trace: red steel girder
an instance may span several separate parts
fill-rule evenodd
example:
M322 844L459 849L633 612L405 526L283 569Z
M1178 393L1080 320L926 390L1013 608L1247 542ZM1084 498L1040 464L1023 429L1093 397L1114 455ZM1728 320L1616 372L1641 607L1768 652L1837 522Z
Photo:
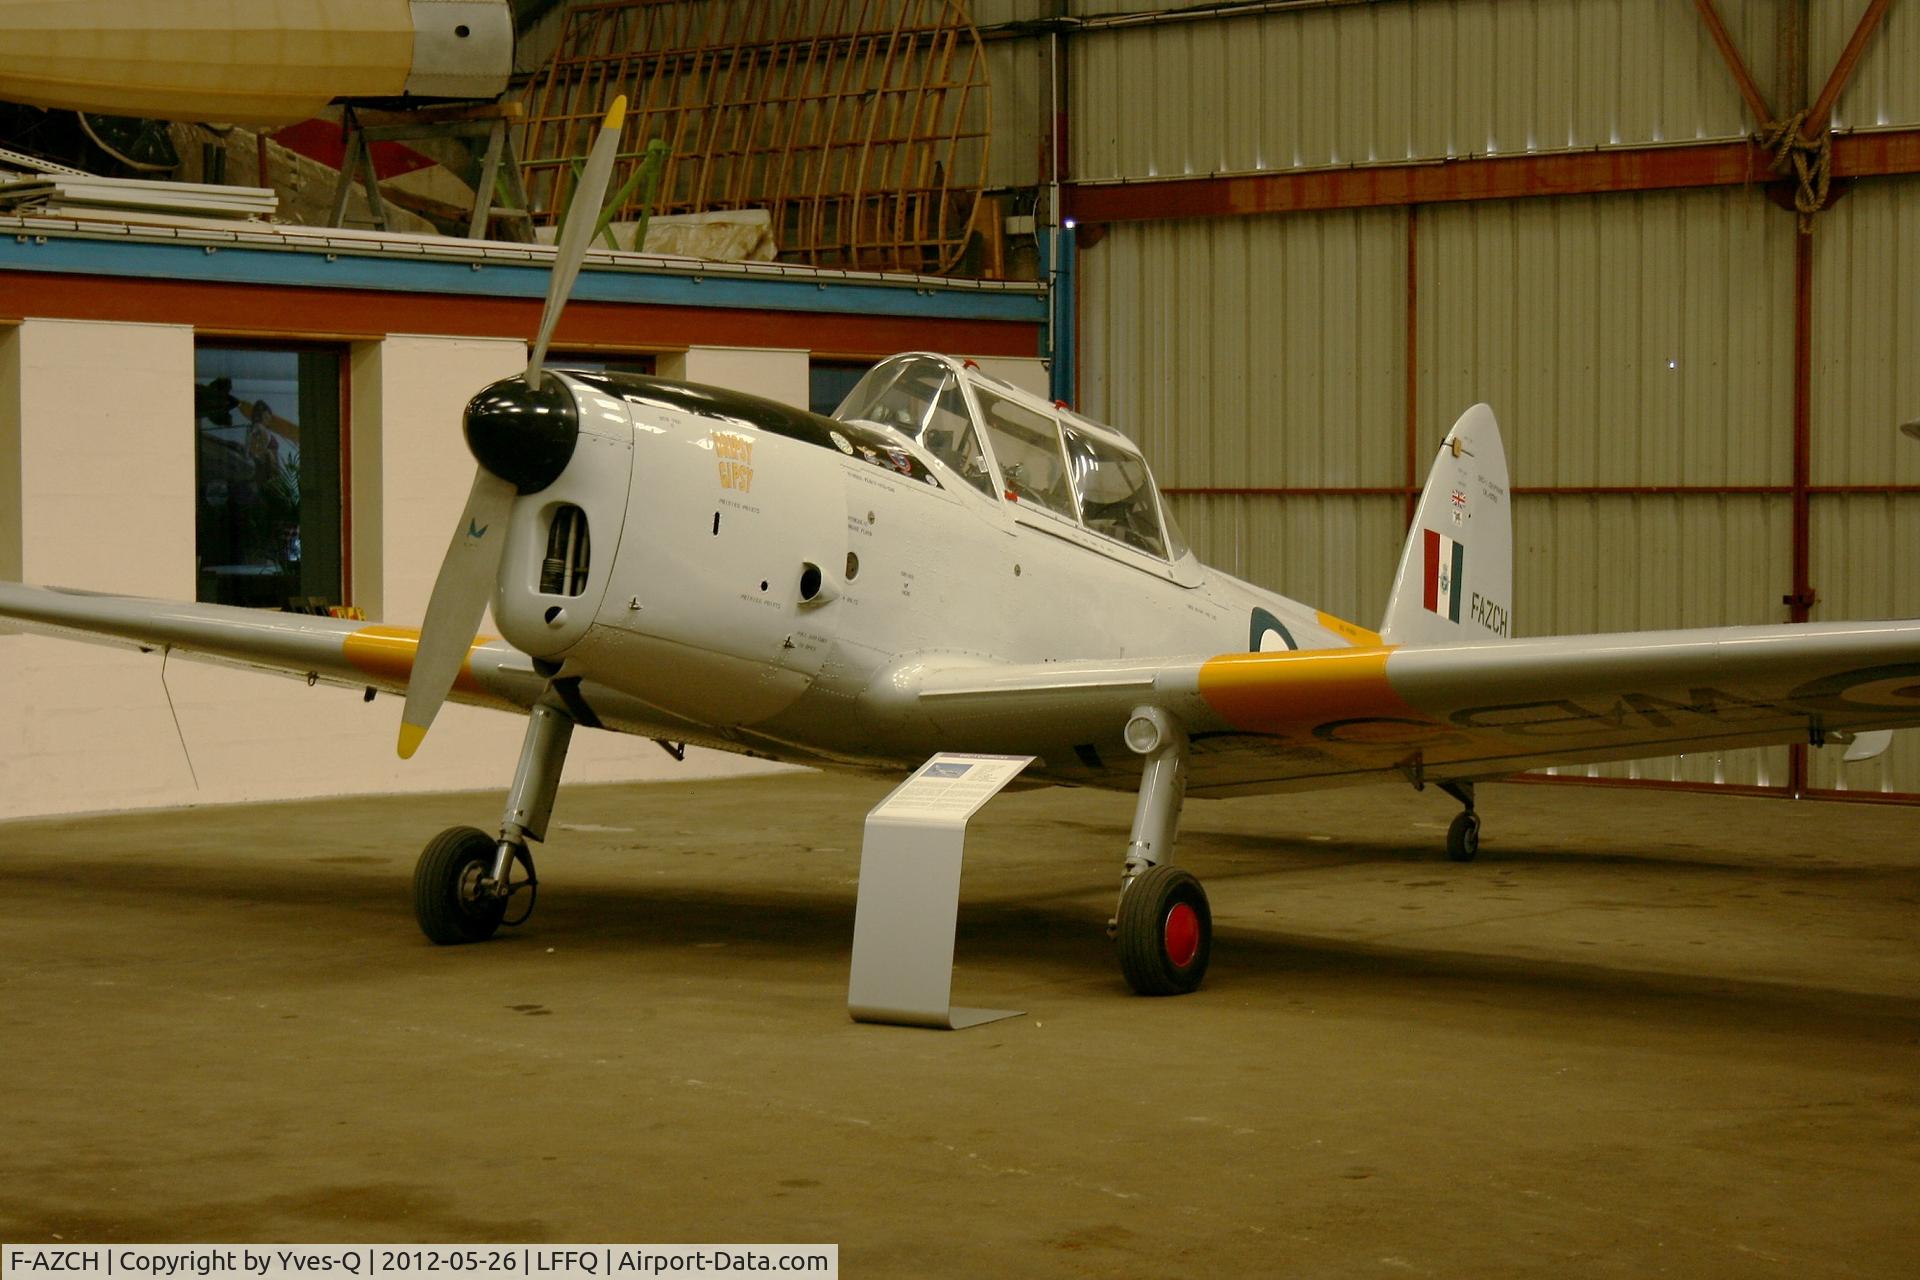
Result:
M1695 0L1702 20L1728 67L1757 124L1766 125L1773 120L1772 110L1766 102L1719 15L1714 0Z
M1811 140L1826 130L1833 106L1851 78L1859 59L1886 11L1889 0L1870 0L1853 35L1843 50L1818 98L1809 109L1801 127L1801 137Z
M1065 187L1065 212L1082 223L1123 222L1451 202L1736 185L1762 185L1774 180L1767 154L1755 144L1742 140L1707 144L1621 148L1352 167L1134 181L1073 183ZM1835 135L1833 166L1835 178L1920 173L1920 128Z

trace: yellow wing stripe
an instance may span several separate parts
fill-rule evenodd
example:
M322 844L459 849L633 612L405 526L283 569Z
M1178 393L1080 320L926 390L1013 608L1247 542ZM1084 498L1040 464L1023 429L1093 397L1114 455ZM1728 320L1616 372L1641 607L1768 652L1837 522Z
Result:
M410 678L418 648L420 634L417 629L385 626L370 626L348 634L344 639L344 656L357 669L374 678L405 686ZM484 693L471 669L472 651L492 641L494 637L478 636L454 681L454 689L473 694Z
M1375 645L1356 649L1224 655L1204 662L1198 673L1198 688L1202 697L1227 723L1240 730L1284 736L1303 735L1339 721L1364 717L1433 725L1432 720L1406 703L1389 685L1385 669L1392 647Z

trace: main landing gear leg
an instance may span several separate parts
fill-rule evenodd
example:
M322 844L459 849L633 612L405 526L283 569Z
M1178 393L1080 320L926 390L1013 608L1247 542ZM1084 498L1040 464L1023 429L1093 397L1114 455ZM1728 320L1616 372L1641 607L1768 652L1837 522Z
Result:
M537 897L537 879L528 843L544 841L574 722L558 709L536 704L531 713L516 773L497 838L471 827L455 827L439 834L424 850L416 866L413 889L416 918L424 935L441 945L485 941L500 927L520 925L530 916ZM511 919L506 917L510 898L524 890L528 895L524 909ZM516 863L524 870L524 878L513 879Z
M1447 851L1450 859L1459 862L1470 862L1477 856L1481 822L1474 806L1474 784L1470 782L1447 782L1438 784L1440 789L1460 802L1465 810L1455 817L1448 830Z
M1108 925L1117 941L1122 972L1131 988L1142 995L1171 995L1192 991L1202 980L1211 955L1211 912L1204 890L1193 874L1170 865L1186 786L1188 739L1179 722L1156 706L1137 708L1124 731L1128 747L1145 759L1116 917Z

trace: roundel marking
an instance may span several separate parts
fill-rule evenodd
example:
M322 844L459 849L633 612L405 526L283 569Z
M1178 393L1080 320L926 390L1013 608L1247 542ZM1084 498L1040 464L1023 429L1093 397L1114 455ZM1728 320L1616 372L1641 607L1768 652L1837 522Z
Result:
M1257 607L1252 610L1248 651L1253 652L1275 652L1297 650L1298 646L1290 632L1278 618L1266 609Z
M1808 682L1793 690L1787 697L1794 702L1834 711L1890 710L1911 710L1920 700L1920 664L1898 663L1847 671Z

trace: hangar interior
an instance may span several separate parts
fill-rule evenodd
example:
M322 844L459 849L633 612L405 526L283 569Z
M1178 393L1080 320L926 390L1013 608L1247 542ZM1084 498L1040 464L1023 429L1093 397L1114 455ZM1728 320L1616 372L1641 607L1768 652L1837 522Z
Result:
M682 87L637 101L641 128L674 139L661 208L751 204L753 164L821 158L816 178L760 181L785 224L830 227L862 198L904 224L921 191L905 157L923 154L968 238L936 218L935 250L850 223L838 251L821 231L771 264L678 273L642 255L595 264L561 339L569 356L633 360L799 402L886 353L916 347L1021 362L1018 376L1138 438L1204 561L1370 626L1379 615L1426 456L1454 416L1477 399L1494 405L1513 455L1520 635L1920 614L1920 459L1893 428L1916 415L1916 98L1913 19L1898 7L1749 0L1698 12L1657 0L1541 3L1237 4L1201 11L1132 5L900 4L856 18L829 5L755 17L753 5L689 2L639 6L519 5L513 99L526 101L525 166L537 206L590 112L581 95L642 75ZM250 134L291 218L324 223L324 195L352 195L338 231L249 222L231 232L16 207L0 285L1 574L168 598L209 597L210 545L190 565L163 550L209 524L190 504L197 460L148 428L157 412L181 416L227 349L339 369L337 475L308 477L344 501L304 543L341 549L320 596L377 618L418 617L457 468L434 475L467 390L510 366L536 292L505 218L469 247L356 228L366 195L288 146L316 132L311 122ZM151 665L24 640L7 671L32 728L0 749L20 814L488 782L509 745L484 715L410 770L377 763L368 718L340 698L171 665L175 714L206 767L188 761ZM1582 776L1760 788L1768 793L1920 794L1920 746L1904 734L1872 761L1787 746L1574 768ZM890 112L863 162L828 173L836 126L800 116L806 74L839 92L794 49L838 22L857 32ZM1822 107L1833 127L1815 165L1825 204L1804 216L1755 141L1795 101ZM253 172L245 145L171 126L179 173L201 179ZM594 741L581 764L599 779L652 776L669 763L654 750ZM928 266L878 310L835 270L908 264ZM57 150L56 112L19 107L14 133ZM109 548L70 534L97 523L171 533ZM300 771L247 768L267 741L311 757ZM757 56L790 67L786 83L739 72ZM1166 76L1180 94L1138 93ZM739 767L698 753L696 769Z
M300 72L268 68L279 3L182 44L169 5L0 4L0 580L417 624L471 477L460 412L479 387L525 370L560 227L610 97L632 95L607 215L552 342L557 365L685 378L828 414L869 365L900 350L947 352L1130 436L1201 561L1369 628L1378 624L1431 458L1468 405L1492 405L1512 464L1515 636L1920 617L1920 351L1920 7L1908 0L1271 0L1176 6L1141 0L674 0L444 4L504 24L504 60L482 84L430 82L417 5L324 5ZM1181 848L1223 884L1221 1008L1123 999L1096 938L1125 808L1072 790L1011 797L985 815L960 920L961 978L1037 1012L970 1041L849 1031L837 1005L869 780L781 776L765 760L596 732L576 739L557 833L579 851L544 929L456 974L420 948L393 893L420 813L471 814L510 774L522 721L455 705L415 760L393 759L394 698L0 630L0 816L24 893L4 1022L44 1046L7 1095L28 1138L0 1168L36 1190L0 1207L4 1238L643 1238L646 1233L837 1240L874 1274L1258 1274L1292 1258L1315 1274L1750 1273L1759 1261L1812 1275L1909 1274L1914 1160L1920 734L1859 760L1807 743L1555 768L1556 785L1500 786L1508 860L1475 885L1433 866L1432 796L1272 798L1202 810ZM508 1076L561 1107L554 1131L504 1158L526 1210L432 1167L435 1148L479 1166L499 1155L463 1109ZM92 1101L152 1086L120 1153ZM150 38L151 57L99 68L105 26ZM929 1262L929 1224L958 1208L969 1238ZM95 100L70 103L47 85L92 58ZM197 1155L170 1151L197 1120L226 1134ZM81 1104L42 1107L72 1077L91 1082ZM87 961L83 910L114 935ZM420 1056L457 1063L450 1101ZM661 1228L607 1197L630 1184ZM196 1049L230 1034L246 1061Z

